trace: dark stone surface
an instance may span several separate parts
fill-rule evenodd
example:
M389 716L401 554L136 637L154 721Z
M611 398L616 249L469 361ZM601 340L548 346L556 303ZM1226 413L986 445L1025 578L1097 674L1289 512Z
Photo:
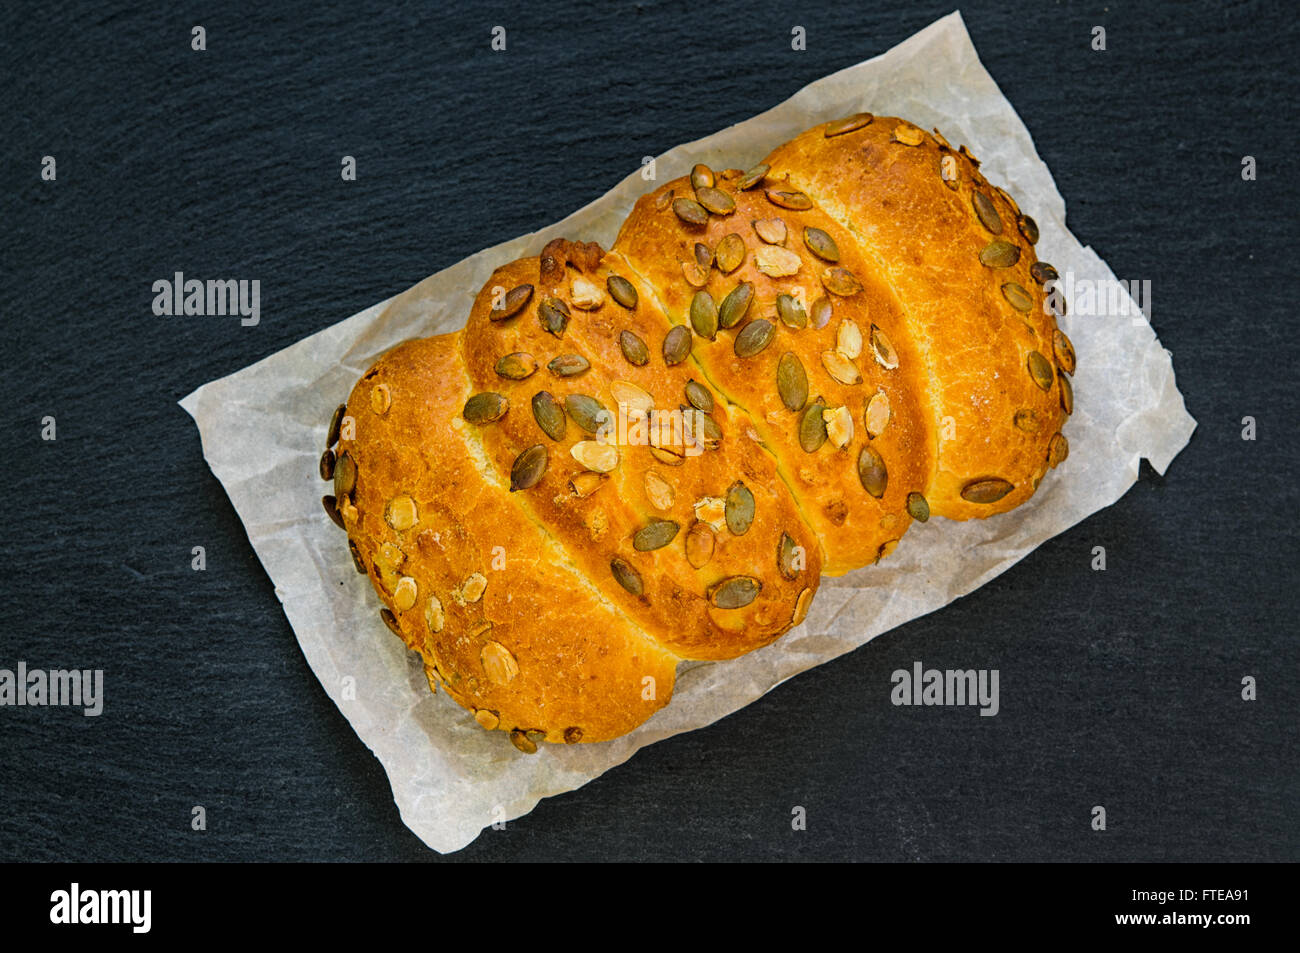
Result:
M612 187L641 158L754 115L816 78L883 51L950 10L946 3L834 4L819 12L759 1L732 16L709 4L504 7L389 3L371 12L274 3L234 13L177 5L164 15L55 3L8 17L0 33L3 205L0 233L5 542L0 552L0 666L105 668L107 711L97 719L64 709L0 709L0 859L438 859L401 824L382 770L311 674L228 500L202 460L197 430L175 401L199 384L247 365L484 247L556 220ZM962 11L983 61L1025 120L1069 205L1071 228L1122 276L1153 281L1154 321L1200 429L1163 480L1148 470L1129 494L964 600L791 681L722 723L654 746L596 781L477 841L455 859L1298 859L1296 668L1296 319L1290 298L1296 240L1297 24L1287 3L1110 5L970 3ZM1000 669L1002 714L889 705L889 673L918 659L932 666ZM262 281L262 322L152 316L150 283L175 271ZM340 155L358 156L359 181L340 182ZM493 55L488 31L507 25L510 51ZM789 51L793 24L808 28L809 51ZM207 27L208 52L189 50L192 24ZM1259 701L1239 700L1242 676L1259 679ZM1108 831L1089 830L1092 805L1107 807ZM40 182L39 161L57 157L58 182ZM189 830L193 804L207 807L208 831ZM808 831L790 831L791 806L808 809ZM1093 25L1107 27L1108 51L1089 49ZM1239 162L1255 155L1259 181L1242 182ZM57 442L40 440L42 416L57 417ZM207 572L190 571L193 545L206 546ZM1107 547L1108 571L1088 569L1095 545ZM1244 415L1257 417L1258 440L1240 439Z

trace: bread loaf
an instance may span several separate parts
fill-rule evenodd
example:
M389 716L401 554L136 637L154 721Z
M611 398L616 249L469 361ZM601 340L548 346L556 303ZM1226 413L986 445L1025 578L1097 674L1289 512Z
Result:
M423 661L432 689L440 685L486 729L507 731L515 747L608 740L632 730L670 700L677 661L735 657L772 642L805 617L821 576L863 568L890 554L914 519L988 517L1021 504L1069 451L1061 429L1072 407L1073 348L1057 325L1044 288L1057 274L1033 255L1038 228L1004 191L985 182L972 155L902 120L862 114L807 130L747 172L700 167L640 198L609 252L594 244L555 239L533 256L500 266L476 297L463 331L407 342L384 355L363 376L332 421L320 475L335 482L325 510L347 531L353 559L381 596L383 620Z

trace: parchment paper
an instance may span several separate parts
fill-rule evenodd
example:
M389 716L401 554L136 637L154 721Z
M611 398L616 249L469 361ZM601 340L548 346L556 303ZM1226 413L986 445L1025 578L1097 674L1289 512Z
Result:
M553 226L478 253L407 290L230 376L206 384L180 402L199 427L205 459L228 492L309 662L328 693L386 769L403 821L434 850L460 850L488 824L527 814L541 798L577 788L657 740L711 723L761 696L782 681L970 592L1011 566L1044 541L1118 499L1136 481L1141 457L1162 474L1196 427L1175 384L1171 361L1144 317L1078 315L1072 305L1062 324L1077 348L1076 411L1068 424L1070 456L1026 506L986 521L914 523L895 553L881 565L824 581L805 623L765 649L725 663L683 663L673 702L630 736L600 745L544 746L538 756L520 756L499 732L484 732L444 694L430 695L419 661L381 624L371 584L356 572L340 533L320 512L321 483L314 477L328 417L375 357L405 339L463 327L472 297L497 265L538 251L553 236L596 241L608 248L637 196L654 186L635 169L608 194ZM815 124L859 111L901 116L971 148L991 182L1003 185L1041 225L1038 255L1078 281L1114 278L1106 264L1065 229L1065 205L1016 112L982 66L956 11L886 53L808 85L782 105L714 135L676 148L657 158L658 181L687 173L694 162L747 169L776 145Z

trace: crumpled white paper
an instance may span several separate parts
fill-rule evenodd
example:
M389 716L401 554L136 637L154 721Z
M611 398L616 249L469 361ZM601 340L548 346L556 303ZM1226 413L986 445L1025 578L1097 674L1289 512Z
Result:
M198 423L205 457L235 505L312 668L329 694L385 768L404 822L434 850L455 851L470 843L487 824L527 814L541 798L577 788L657 740L709 724L760 697L780 682L964 595L1001 573L1043 542L1118 499L1137 479L1141 457L1163 473L1195 428L1175 384L1170 356L1130 300L1133 317L1070 312L1062 322L1077 350L1076 411L1066 426L1071 454L1029 503L1008 514L981 521L914 523L893 556L878 566L824 581L804 624L770 646L728 663L683 663L672 703L629 736L600 745L544 746L537 756L521 757L499 733L484 732L444 694L430 695L419 661L381 623L369 581L356 573L341 534L321 511L317 464L329 415L376 356L405 339L450 331L464 325L472 297L499 264L533 253L558 235L610 245L636 198L650 187L637 169L606 195L553 226L479 253L409 289L230 376L206 384L180 402ZM954 12L882 55L812 83L784 103L756 117L657 157L659 180L685 174L696 161L718 168L748 168L775 146L812 125L859 111L901 116L971 148L991 182L1003 185L1041 225L1038 255L1081 283L1114 279L1106 264L1067 231L1062 198L1018 116L980 63L959 14Z

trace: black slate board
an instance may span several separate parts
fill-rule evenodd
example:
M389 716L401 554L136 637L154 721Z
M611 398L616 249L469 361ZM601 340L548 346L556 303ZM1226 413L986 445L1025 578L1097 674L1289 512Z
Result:
M391 2L369 11L277 2L239 11L175 4L166 14L51 2L0 29L3 207L0 231L5 544L0 550L0 666L104 668L108 707L97 719L64 709L0 708L0 859L439 859L401 824L382 770L311 674L227 497L202 460L197 430L175 401L201 383L241 368L482 248L554 221L606 191L640 159L758 113L817 78L883 51L951 10L945 3L797 5L753 1L742 16L721 17L716 5L459 5ZM720 724L653 746L598 780L484 836L452 859L1298 860L1296 672L1296 318L1291 304L1298 190L1294 11L1281 2L1093 4L976 3L962 11L984 63L1023 117L1069 206L1071 228L1122 276L1153 281L1153 319L1199 429L1164 479L1148 470L1129 494L970 596L791 681ZM890 705L889 674L918 660L939 667L1000 669L1002 713ZM151 282L174 272L261 280L262 322L153 316ZM358 181L340 181L343 154L358 157ZM790 51L791 26L807 28L808 51ZM57 157L57 181L40 181L41 156ZM1240 700L1244 675L1259 679L1259 701ZM506 26L508 51L492 53L489 31ZM190 50L192 25L207 28L207 52ZM1107 831L1090 830L1092 806L1106 806ZM1093 25L1107 28L1107 51L1090 49ZM191 831L192 806L206 807L207 831ZM1257 158L1258 180L1242 181L1242 156ZM1107 550L1107 572L1088 568L1096 545ZM41 440L43 416L57 418L57 441ZM1245 415L1257 418L1258 440L1240 439ZM807 831L790 830L794 806L807 809ZM206 547L207 571L190 570L195 545Z

